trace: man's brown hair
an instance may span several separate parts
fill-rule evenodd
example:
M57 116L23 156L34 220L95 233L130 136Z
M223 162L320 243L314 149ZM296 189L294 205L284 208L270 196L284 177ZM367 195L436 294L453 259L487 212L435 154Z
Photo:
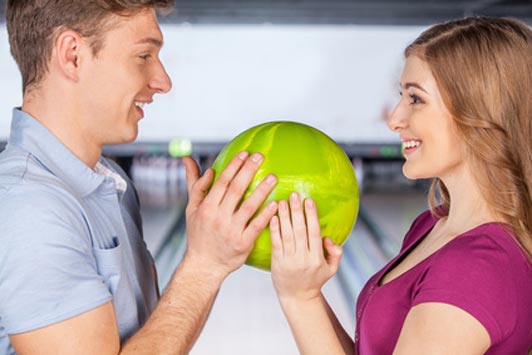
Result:
M78 32L81 36L89 39L93 54L97 55L103 44L103 33L110 28L112 24L109 20L111 15L130 16L146 9L167 10L172 9L175 0L29 0L8 0L6 7L6 21L12 55L17 63L22 76L23 93L28 88L38 85L48 70L48 64L55 39L62 30L70 29Z

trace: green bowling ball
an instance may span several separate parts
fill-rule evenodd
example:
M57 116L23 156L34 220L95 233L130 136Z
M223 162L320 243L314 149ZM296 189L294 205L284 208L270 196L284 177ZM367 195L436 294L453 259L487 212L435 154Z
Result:
M350 234L357 217L359 202L358 186L352 164L340 146L320 130L304 124L286 121L263 123L242 132L224 147L214 162L215 180L230 161L238 152L246 150L251 154L259 151L264 156L264 160L245 194L244 200L270 172L277 176L277 184L261 208L270 201L288 200L291 192L297 191L302 198L310 197L316 202L322 235L331 238L337 245L342 245ZM246 264L265 270L270 270L271 248L269 228L266 228L259 236L252 251L247 259Z

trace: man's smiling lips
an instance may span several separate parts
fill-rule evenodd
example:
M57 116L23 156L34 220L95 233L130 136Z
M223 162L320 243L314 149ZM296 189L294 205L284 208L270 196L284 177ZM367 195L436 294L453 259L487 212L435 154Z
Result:
M141 116L142 119L144 117L144 113L143 108L146 104L149 104L153 101L150 99L146 100L138 100L134 101L134 105L138 113L139 112Z

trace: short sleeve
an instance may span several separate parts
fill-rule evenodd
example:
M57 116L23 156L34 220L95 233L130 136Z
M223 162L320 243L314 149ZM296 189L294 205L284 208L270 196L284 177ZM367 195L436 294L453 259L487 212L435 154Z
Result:
M440 302L455 306L465 311L474 317L485 327L489 334L493 345L499 343L511 333L516 324L517 306L517 282L511 271L511 259L508 254L491 235L464 235L458 237L439 251L416 285L413 302L413 306L427 302Z
M96 264L92 252L92 243L80 208L72 197L51 190L45 190L24 186L4 193L0 207L0 246L0 326L4 327L8 335L32 330L64 320L92 309L109 301L112 297L103 280L98 274Z

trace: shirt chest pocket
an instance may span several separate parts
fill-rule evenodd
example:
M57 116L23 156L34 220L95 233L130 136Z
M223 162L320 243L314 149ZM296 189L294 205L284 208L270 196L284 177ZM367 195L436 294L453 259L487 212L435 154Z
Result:
M126 245L120 241L119 237L113 236L107 244L110 248L101 249L95 246L93 250L98 272L113 298L113 302L120 332L121 337L138 327L138 316L136 295L134 283L130 274L131 267L128 268L126 254Z

